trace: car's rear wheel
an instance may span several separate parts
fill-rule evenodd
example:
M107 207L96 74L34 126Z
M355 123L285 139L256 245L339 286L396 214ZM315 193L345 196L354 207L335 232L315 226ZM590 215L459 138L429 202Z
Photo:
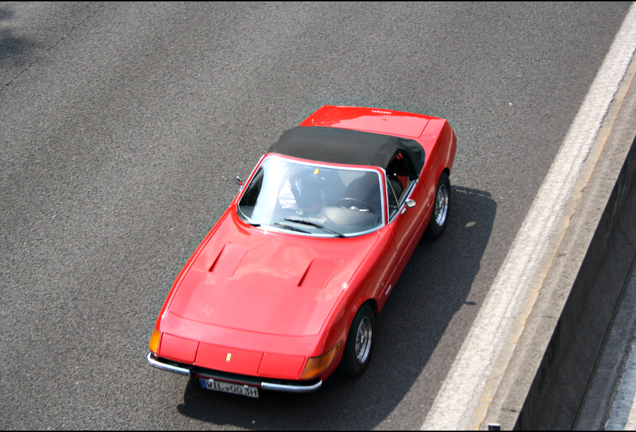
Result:
M358 311L355 316L349 331L343 355L338 371L340 374L351 377L356 377L362 374L370 361L372 345L374 318L374 314L372 309L368 304L364 304Z
M426 233L429 238L436 239L441 236L447 224L448 216L451 200L451 193L450 182L447 174L445 172L440 175L437 186L434 204L434 209Z

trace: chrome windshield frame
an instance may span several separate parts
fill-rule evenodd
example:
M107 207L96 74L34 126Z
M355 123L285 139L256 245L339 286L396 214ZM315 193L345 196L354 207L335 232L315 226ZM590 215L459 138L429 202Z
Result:
M398 202L398 210L392 216L388 221L390 225L402 211L405 206L407 201L410 199L415 187L419 180L419 177L410 182L410 184L408 189L403 199L399 204Z
M273 231L300 236L330 238L338 238L326 233L305 233L287 230L268 224L262 224L246 215L241 209L240 203L263 163L268 160L273 158L282 160L287 163L291 163L308 167L315 167L320 169L341 170L361 172L372 172L377 174L378 178L380 194L381 222L373 228L367 230L351 233L343 233L344 238L355 237L375 232L387 225L388 221L387 208L386 181L386 173L383 168L374 166L356 166L343 164L329 163L301 159L273 153L269 153L262 156L237 196L236 201L236 211L240 218L260 229L267 231Z

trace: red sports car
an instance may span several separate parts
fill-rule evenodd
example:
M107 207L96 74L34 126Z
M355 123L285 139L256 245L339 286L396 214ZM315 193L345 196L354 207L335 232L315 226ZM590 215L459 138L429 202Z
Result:
M318 390L325 379L337 369L346 376L360 375L369 363L373 339L374 316L380 312L425 230L432 239L441 236L447 221L451 191L449 178L456 150L456 136L445 119L397 111L341 106L323 106L298 126L285 132L259 161L244 186L180 272L164 304L151 337L147 361L156 368L197 377L203 388L258 398L260 389L301 393Z

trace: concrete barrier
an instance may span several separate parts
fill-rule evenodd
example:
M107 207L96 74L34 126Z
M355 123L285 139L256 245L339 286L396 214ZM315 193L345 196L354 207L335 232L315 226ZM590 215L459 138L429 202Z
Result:
M524 320L524 328L494 396L488 404L480 429L572 429L580 416L597 364L636 259L636 87L632 84L636 71L636 64L633 60L609 111L568 205L572 209L551 238L549 248L553 255L544 265L545 276L536 287L538 295L532 310ZM606 400L597 403L607 404Z
M612 325L614 316L624 292L636 255L636 145L633 143L593 238L554 332L516 423L515 429L572 429L578 416L607 333Z

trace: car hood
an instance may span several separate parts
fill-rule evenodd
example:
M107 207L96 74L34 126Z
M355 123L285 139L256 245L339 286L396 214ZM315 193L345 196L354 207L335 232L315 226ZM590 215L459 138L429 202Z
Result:
M197 251L195 257L178 282L168 308L170 312L188 320L246 331L289 336L305 336L318 334L330 312L343 292L348 288L347 284L369 251L378 240L378 233L348 238L315 237L283 233L250 226L241 222L234 212L229 212L219 223L216 231L206 239Z

